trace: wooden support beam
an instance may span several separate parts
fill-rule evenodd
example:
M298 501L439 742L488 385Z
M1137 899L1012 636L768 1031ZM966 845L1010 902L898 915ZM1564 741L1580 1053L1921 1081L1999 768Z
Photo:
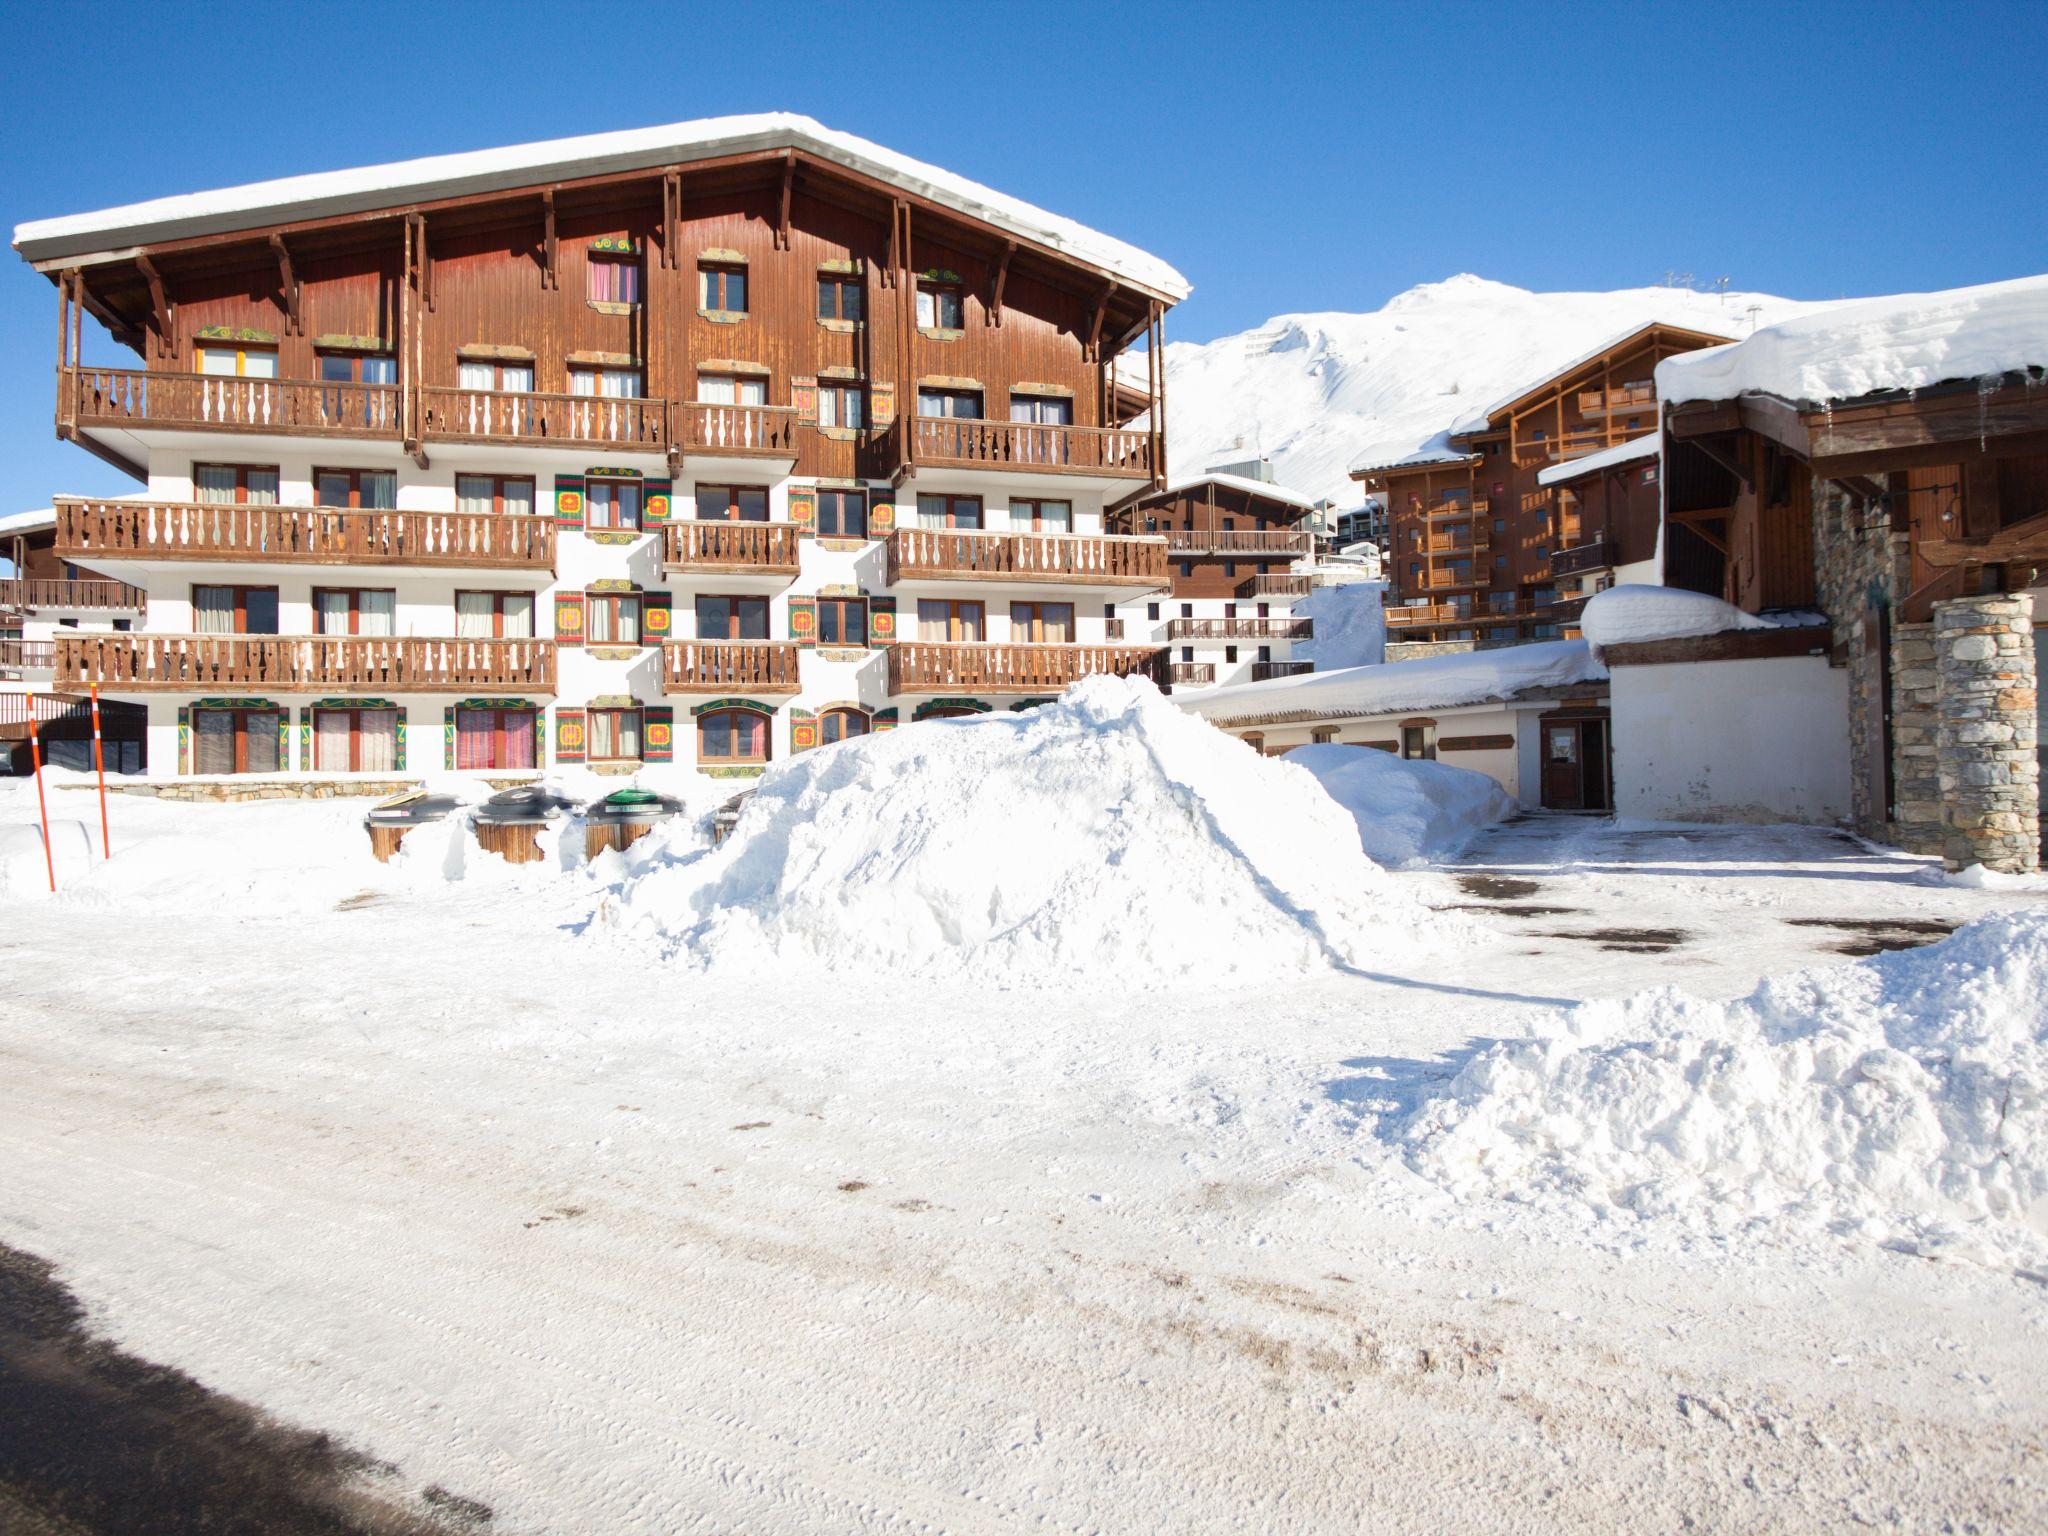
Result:
M273 234L268 242L278 261L280 291L285 307L288 333L303 334L300 287L293 268L290 253L282 234Z
M137 266L147 283L151 304L150 324L158 339L159 358L168 358L173 355L172 326L172 310L166 298L160 274L148 254L137 255Z
M1115 291L1116 283L1112 280L1104 286L1098 297L1085 348L1085 356L1092 360L1099 356L1099 348L1101 333L1110 300Z
M1755 492L1755 476L1744 466L1740 453L1732 453L1704 438L1695 438L1689 440L1695 448L1717 465L1735 477L1746 491Z
M670 171L663 177L663 266L672 270L680 269L680 215L681 193L680 172Z
M998 328L1002 326L1003 300L1008 270L1017 248L1016 241L1006 242L995 273L987 322Z
M1964 488L1963 509L1964 534L1974 540L1987 540L1999 532L2000 521L1998 468L1994 461L1978 458L1963 465Z
M544 234L543 247L543 287L547 289L558 289L556 209L553 188L542 192Z
M1915 551L1924 563L1944 570L1960 566L2014 563L2039 563L2048 559L2048 512L2001 529L1986 538L1972 537L1919 541Z
M1720 536L1707 530L1702 524L1702 520L1725 518L1729 509L1718 509L1710 512L1686 513L1672 513L1668 515L1668 520L1692 533L1726 558L1731 552L1728 543Z
M779 215L774 248L785 250L790 249L790 228L791 206L795 161L792 153L785 153L782 166Z

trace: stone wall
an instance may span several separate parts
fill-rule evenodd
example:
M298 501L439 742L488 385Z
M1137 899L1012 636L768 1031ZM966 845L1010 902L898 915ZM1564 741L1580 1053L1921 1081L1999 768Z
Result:
M1476 641L1468 640L1436 641L1397 641L1390 638L1386 646L1385 655L1388 662L1419 659L1432 656L1470 653L1477 649Z
M1942 852L1946 836L1937 757L1939 679L1933 623L1894 624L1891 639L1894 802L1892 840L1908 851L1920 853Z
M1951 870L1979 864L1998 872L2029 873L2039 869L2040 830L2035 669L2032 642L2033 599L2025 594L1966 597L1934 605L1934 646L1938 676L1937 762L1945 833L1943 860Z

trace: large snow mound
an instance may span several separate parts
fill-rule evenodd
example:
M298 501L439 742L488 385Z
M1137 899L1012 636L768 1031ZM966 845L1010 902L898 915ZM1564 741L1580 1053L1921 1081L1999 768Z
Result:
M1599 1223L1655 1223L1722 1237L1834 1232L1877 1243L1992 1262L2038 1263L2048 1256L2048 912L1982 918L1936 946L1769 978L1743 1000L1710 1003L1670 989L1575 1008L1550 1037L1494 1045L1469 1062L1441 1092L1392 1128L1412 1168L1453 1191L1565 1209Z
M669 956L710 969L804 966L862 975L953 976L986 985L1070 984L1077 976L1122 987L1316 970L1434 946L1457 933L1364 856L1349 818L1302 769L1261 755L1170 705L1148 681L1090 678L1056 702L1027 712L921 724L811 752L765 773L728 840L716 850L667 849L654 833L651 849L600 903L592 929L653 938Z
M1681 589L1643 584L1622 584L1604 590L1591 597L1581 614L1580 627L1585 640L1597 647L1636 642L1705 636L1737 630L1767 628L1767 622L1712 595Z
M1365 854L1384 867L1404 868L1442 861L1463 849L1480 829L1514 815L1517 802L1488 774L1434 761L1403 760L1381 750L1343 743L1300 746L1287 754L1287 761L1308 771L1354 819Z

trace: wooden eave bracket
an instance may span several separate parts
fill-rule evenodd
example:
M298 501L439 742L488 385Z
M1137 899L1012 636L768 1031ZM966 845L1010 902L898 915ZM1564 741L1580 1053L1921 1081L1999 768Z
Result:
M795 162L793 154L785 152L782 164L779 215L774 248L785 250L790 249L790 231L791 207Z
M1692 445L1713 462L1736 478L1745 491L1755 492L1755 478L1741 463L1739 456L1730 455L1714 445L1704 437L1689 439Z
M1087 340L1086 355L1091 360L1099 360L1100 354L1099 348L1101 333L1110 301L1116 290L1116 282L1112 280L1107 282L1098 297Z
M269 243L278 260L280 293L285 307L288 332L303 335L300 287L295 274L287 244L281 234L271 234Z
M160 356L170 356L173 310L166 298L160 274L148 254L140 254L136 259L138 269L144 277L147 284L151 302L150 324L157 337Z
M1017 244L1014 240L1006 241L995 275L989 309L988 322L998 328L1002 326L1004 292L1009 268L1017 249Z
M669 269L680 268L680 219L681 185L679 171L668 171L663 178L663 241L662 266Z
M544 236L543 245L543 288L548 289L558 289L557 256L557 234L554 192L552 188L542 191Z
M1976 565L2015 563L2037 563L2048 561L2048 513L2043 513L2007 527L1986 538L1965 538L1918 541L1916 552L1926 564L1942 569L1953 569Z

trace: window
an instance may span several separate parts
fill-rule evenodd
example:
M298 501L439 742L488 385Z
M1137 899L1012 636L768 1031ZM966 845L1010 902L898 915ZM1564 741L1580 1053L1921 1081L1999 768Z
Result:
M1191 602L1184 602L1180 604L1180 617L1184 619L1193 618L1193 606Z
M395 358L387 354L335 353L321 353L316 360L320 382L388 385L397 383Z
M1234 578L1236 574L1236 561L1225 561L1223 564L1223 573L1226 578Z
M983 527L983 509L981 497L920 493L917 498L917 519L919 527L934 529L979 529Z
M725 596L703 595L695 599L696 637L707 640L769 640L769 598L754 596Z
M195 347L199 373L207 375L275 379L278 375L278 357L274 348L248 346L239 343L225 345L201 344Z
M866 386L859 382L830 382L820 381L817 392L818 425L826 427L860 428L865 425L864 395Z
M636 531L641 527L642 487L638 480L611 480L594 478L585 481L585 528Z
M278 588L209 584L196 584L192 589L194 632L203 635L253 634L274 635L279 633Z
M1433 723L1424 722L1417 724L1404 724L1401 728L1401 757L1411 760L1436 760L1436 729Z
M464 360L459 363L459 384L462 389L479 391L529 393L534 391L534 367L530 361L514 362L491 360Z
M1237 645L1231 644L1224 647L1224 660L1226 664L1235 664L1239 658Z
M712 373L699 373L697 384L697 398L700 403L728 405L761 406L767 404L767 380L765 376Z
M959 330L964 328L964 302L962 289L956 284L920 280L916 297L916 324L924 329Z
M766 762L769 758L768 716L757 711L734 709L708 711L697 719L698 761L712 763Z
M456 768L463 770L493 770L530 769L536 766L536 742L538 731L538 711L528 708L480 708L458 707L455 712L456 728Z
M324 772L389 772L396 769L398 712L394 709L336 708L314 708L313 717L314 770Z
M256 505L274 505L278 502L279 472L276 468L244 465L194 464L193 471L195 500L207 504L242 503Z
M195 708L191 715L194 772L213 775L279 772L281 712L269 708Z
M705 263L700 265L700 307L708 311L743 315L748 309L747 272L743 265Z
M642 754L642 711L637 707L627 708L593 708L588 712L589 754L590 759L639 760Z
M818 644L828 646L863 647L867 645L867 601L863 598L820 598L817 603L817 624Z
M488 591L456 591L455 596L456 636L465 639L503 638L533 638L535 596L528 592Z
M1178 566L1178 575L1183 578L1192 578L1194 567L1193 561L1183 559Z
M530 478L484 475L458 474L455 479L459 512L475 515L531 515L535 508L535 481Z
M388 589L340 589L315 587L312 592L315 633L322 635L357 635L387 637L395 635L395 591Z
M917 607L919 640L935 643L980 643L986 636L985 604L979 600L919 599Z
M640 267L637 259L623 255L592 253L588 261L588 300L592 303L630 305L638 304L641 300Z
M1147 619L1153 621L1160 619L1160 604L1155 601L1147 603Z
M695 516L701 520L728 520L762 522L768 521L768 491L763 487L699 485L694 492Z
M571 395L623 399L640 398L643 393L641 371L635 368L603 367L577 364L569 369L570 391Z
M1314 744L1331 744L1336 742L1338 733L1337 728L1331 727L1312 728L1311 739Z
M1073 531L1072 505L1065 501L1033 500L1012 499L1011 516L1014 525L1030 527L1035 532L1058 534L1069 534Z
M390 510L396 507L396 472L388 470L356 470L314 469L315 505L331 508Z
M825 710L819 717L819 739L821 745L828 745L866 735L870 730L867 716L855 710L843 708Z
M638 645L641 641L641 594L635 593L590 592L586 598L586 641L591 644Z
M863 318L863 291L861 279L857 275L820 272L817 281L817 319L858 322Z
M930 418L953 418L978 420L983 418L983 397L980 391L921 387L918 391L918 416Z
M1017 643L1054 644L1071 642L1075 637L1073 603L1055 603L1032 601L1018 601L1011 604L1011 628L1013 641Z
M1243 735L1240 739L1258 753L1264 756L1265 748L1265 740L1261 733L1251 732Z
M817 536L831 538L862 539L867 538L867 497L865 491L820 489L817 493L816 530Z

